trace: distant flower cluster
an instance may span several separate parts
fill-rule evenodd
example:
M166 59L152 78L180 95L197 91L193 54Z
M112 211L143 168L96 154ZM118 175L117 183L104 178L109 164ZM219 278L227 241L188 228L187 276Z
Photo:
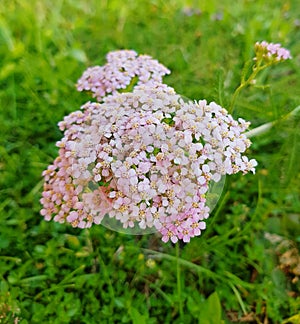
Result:
M45 181L41 202L43 206L41 213L46 220L53 220L61 223L68 222L74 227L86 228L94 224L101 224L104 217L117 219L126 229L138 226L141 230L153 227L161 233L163 242L183 240L188 243L192 237L199 236L206 226L205 221L209 216L210 209L207 205L207 194L211 182L217 182L226 174L255 172L256 161L242 154L251 145L244 133L250 124L242 119L235 120L225 109L213 102L209 103L205 100L185 102L173 89L162 83L162 77L170 71L149 56L138 56L134 51L119 51L111 53L107 56L108 64L103 67L89 68L78 81L78 90L91 90L100 102L87 102L81 109L66 116L59 126L64 133L63 138L57 143L59 154L55 161L43 173ZM138 79L129 93L125 88L131 85L134 77ZM118 89L126 90L119 94Z
M269 43L265 41L261 41L263 42L256 42L255 47L256 56L256 60L260 58L261 58L269 62L274 63L271 61L281 61L289 59L291 59L290 51L282 47L281 44L277 44Z

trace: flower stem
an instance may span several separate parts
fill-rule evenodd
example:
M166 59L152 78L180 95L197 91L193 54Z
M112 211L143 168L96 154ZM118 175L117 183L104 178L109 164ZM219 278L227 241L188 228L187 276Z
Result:
M246 85L245 81L244 83L241 83L237 89L235 91L232 97L232 98L229 109L228 110L228 111L231 115L233 112L235 103L238 96L240 92Z
M246 80L245 76L247 73L248 67L248 63L245 64L243 71L244 71L241 80L240 84L237 88L233 94L230 105L228 109L228 111L231 115L233 112L235 103L241 90L249 85L254 81L255 81L255 78L260 71L271 65L272 64L268 63L261 66L262 62L261 60L257 62L256 62L254 66L252 67L252 71L248 78Z
M180 253L180 249L178 241L176 245L175 244L176 252L176 261L177 279L177 292L178 296L179 308L180 320L183 321L183 308L181 296L181 272L179 259Z

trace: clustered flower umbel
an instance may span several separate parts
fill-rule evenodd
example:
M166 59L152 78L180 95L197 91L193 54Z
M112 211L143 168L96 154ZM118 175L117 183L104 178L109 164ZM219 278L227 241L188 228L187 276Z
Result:
M188 243L192 237L199 236L206 226L205 220L209 217L209 209L207 205L206 196L211 182L217 182L226 174L254 172L257 163L254 159L250 160L243 154L251 144L244 133L250 124L242 119L235 120L225 109L213 102L209 103L205 100L185 102L173 89L162 83L161 79L169 70L148 56L138 56L134 51L118 51L108 54L108 64L103 67L91 68L86 71L78 82L78 90L91 90L100 102L89 102L76 111L65 117L59 125L65 136L57 143L59 154L55 161L43 173L45 181L41 202L43 206L41 213L46 220L71 223L73 227L88 228L94 223L100 224L104 217L114 218L123 224L124 228L137 226L141 229L154 228L161 233L163 242L170 240L174 243L180 240ZM131 92L118 93L117 89L125 89L138 76L138 81Z
M266 61L271 63L283 61L292 58L289 50L288 50L284 48L279 43L273 44L275 43L269 43L265 41L261 41L263 42L256 42L255 47L255 51L256 55L255 59L257 60L261 58Z
M97 66L91 67L86 70L78 81L77 88L80 91L91 91L93 95L99 101L108 94L115 94L121 89L126 89L135 78L138 79L137 84L150 84L153 82L158 83L162 83L162 77L167 74L170 74L170 71L156 60L147 55L142 55L138 56L136 52L131 50L123 50L119 51L114 51L107 54L107 63L103 66Z

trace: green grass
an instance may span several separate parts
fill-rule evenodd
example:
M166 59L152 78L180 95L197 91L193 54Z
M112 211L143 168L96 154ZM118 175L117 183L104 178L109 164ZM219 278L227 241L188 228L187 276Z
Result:
M181 274L177 273L175 248L170 244L163 244L156 235L132 236L116 233L97 225L89 230L74 229L69 226L45 222L39 214L42 185L41 173L58 153L54 143L62 136L56 124L67 114L77 109L88 100L87 95L76 92L74 84L88 66L104 63L107 51L126 48L151 55L173 71L164 81L188 98L213 100L227 107L234 89L238 86L243 63L252 57L254 42L264 40L281 43L292 52L293 59L276 66L261 74L255 87L244 89L237 102L235 115L252 121L252 127L280 118L299 105L300 93L300 35L299 18L300 6L296 0L271 2L246 0L233 3L229 1L172 1L24 0L2 0L0 4L0 218L0 323L181 323L237 323L243 320L252 323L280 323L293 316L289 323L299 323L300 301L299 269L295 265L299 260L300 226L299 222L300 210L300 149L299 116L288 122L283 121L265 135L254 138L249 155L259 161L256 176L228 176L225 189L203 235L181 248L179 263ZM187 7L201 10L189 16L184 13ZM176 280L179 276L182 285L179 299Z

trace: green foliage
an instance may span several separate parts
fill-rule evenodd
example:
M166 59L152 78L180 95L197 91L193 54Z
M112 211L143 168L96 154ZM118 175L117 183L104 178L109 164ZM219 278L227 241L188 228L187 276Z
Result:
M234 90L238 86L242 67L254 55L253 45L257 41L279 42L291 51L293 59L265 71L256 79L256 84L243 89L235 105L235 115L252 121L253 127L281 118L299 105L300 50L299 7L298 1L273 1L271 9L263 0L223 1L162 0L142 1L1 0L0 5L0 258L0 323L191 323L220 323L249 322L298 323L300 308L299 272L292 261L299 256L300 230L299 218L300 212L299 115L289 121L282 120L268 133L253 139L252 151L248 154L259 161L258 174L245 176L235 175L227 179L222 197L207 223L207 229L202 235L181 248L179 262L181 269L181 297L177 294L175 248L170 244L164 244L155 235L129 236L113 232L101 226L95 226L89 230L74 229L66 225L45 222L40 215L41 173L58 153L54 143L62 136L56 125L69 112L77 110L89 99L87 95L76 91L74 84L88 66L104 63L107 51L126 48L150 55L172 70L172 74L164 80L188 98L214 100L227 108ZM180 302L184 308L180 319Z
M199 323L208 324L221 324L225 322L222 319L221 305L220 302L217 292L212 293L207 299L201 306L202 306L199 310Z

